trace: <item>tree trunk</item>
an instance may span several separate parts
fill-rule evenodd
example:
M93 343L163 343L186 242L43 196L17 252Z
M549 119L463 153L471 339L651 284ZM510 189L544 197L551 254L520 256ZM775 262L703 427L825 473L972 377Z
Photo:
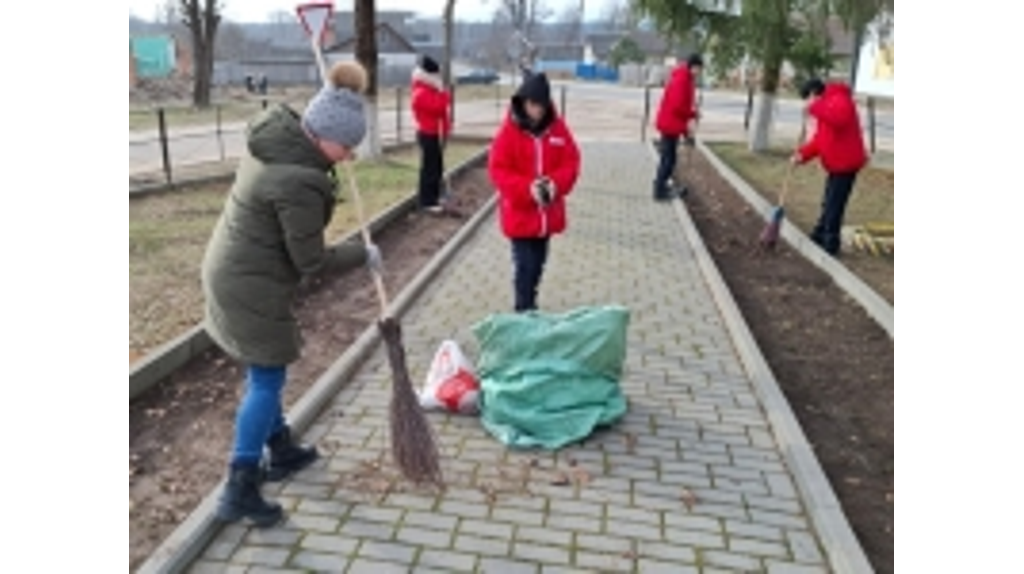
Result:
M182 0L182 8L183 22L191 33L192 41L193 105L199 108L208 108L211 103L212 80L215 42L220 19L218 4L213 0L206 0L201 7L200 0Z
M202 38L193 34L193 61L192 66L193 70L193 105L198 108L207 108L210 104L210 92L209 79L206 71L207 53L208 49Z
M453 47L455 4L457 0L446 0L444 15L444 51L443 74L443 82L446 87L452 85L453 67Z
M357 152L360 158L379 160L383 155L379 127L377 102L378 84L378 53L376 33L376 12L374 0L355 0L356 48L355 53L357 61L367 70L368 80L365 109L367 125L367 135Z
M778 40L780 34L776 34L769 44L764 62L760 93L755 114L754 126L750 133L749 149L753 152L758 153L767 151L771 145L777 96L784 60L784 55Z

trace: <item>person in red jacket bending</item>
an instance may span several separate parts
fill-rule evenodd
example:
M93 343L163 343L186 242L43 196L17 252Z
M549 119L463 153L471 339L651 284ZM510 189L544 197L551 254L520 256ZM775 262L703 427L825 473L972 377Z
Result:
M685 64L677 66L673 71L664 89L656 117L656 128L660 135L660 161L654 183L654 199L660 201L671 200L679 191L670 189L669 182L676 170L679 140L684 137L687 145L694 145L690 128L691 122L698 120L696 89L704 64L701 55L695 54L690 56Z
M819 219L810 238L832 256L838 255L841 244L841 230L848 201L859 173L866 165L869 159L864 140L859 114L850 87L842 83L825 83L819 79L811 79L802 86L800 94L804 100L809 100L805 111L815 124L813 135L790 159L795 165L803 164L817 158L827 175L823 201Z
M542 72L526 79L512 98L508 115L498 130L492 143L488 163L489 174L499 196L500 225L503 232L511 241L514 267L515 312L529 312L537 309L537 294L547 260L550 238L565 231L567 225L566 198L572 192L580 173L581 161L579 149L571 131L552 103L550 85L546 76Z
M421 160L419 176L418 195L420 208L432 213L440 213L444 211L441 201L441 187L444 170L442 144L450 130L450 95L444 88L440 73L440 67L436 61L424 55L413 72L410 104L417 128L417 141L421 151Z

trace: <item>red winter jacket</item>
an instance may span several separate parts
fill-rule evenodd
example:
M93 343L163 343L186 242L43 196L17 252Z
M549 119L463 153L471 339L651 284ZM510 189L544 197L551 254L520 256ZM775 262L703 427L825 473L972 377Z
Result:
M686 137L689 132L689 124L696 116L696 87L693 75L688 65L684 63L674 69L664 89L656 117L656 129L666 137Z
M508 116L499 129L491 145L488 170L499 197L500 226L507 238L539 238L562 233L567 227L566 198L573 190L579 176L581 165L580 151L567 125L550 103L548 116L536 127L529 124L523 106L523 95L543 91L547 81L541 74L527 81L513 99ZM553 201L546 207L541 207L534 199L531 189L532 184L541 174L550 178L556 190Z
M849 86L839 83L831 83L826 86L823 94L808 106L808 113L815 121L816 125L813 136L798 152L802 161L807 162L817 157L826 171L833 174L852 173L861 170L867 163L869 159L865 144L859 115Z
M413 74L410 104L413 115L419 132L428 135L440 135L445 138L450 132L450 95L443 89L440 78L434 74L429 74L417 68Z

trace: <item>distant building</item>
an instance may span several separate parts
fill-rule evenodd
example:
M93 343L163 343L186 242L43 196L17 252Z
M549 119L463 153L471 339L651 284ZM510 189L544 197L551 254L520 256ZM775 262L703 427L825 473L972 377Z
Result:
M417 63L418 49L401 34L388 22L378 23L376 30L377 34L378 60L377 79L378 88L403 87L410 83L412 73ZM340 60L350 60L355 58L356 37L353 36L323 50L329 64Z
M186 77L191 75L192 67L192 62L190 54L175 37L168 35L149 35L145 36L130 37L130 86L134 87L141 81L147 79L164 79L174 77Z

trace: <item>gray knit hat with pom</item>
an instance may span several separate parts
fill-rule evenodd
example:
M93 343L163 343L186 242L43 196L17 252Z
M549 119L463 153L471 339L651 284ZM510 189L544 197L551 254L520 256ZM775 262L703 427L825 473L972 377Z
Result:
M303 114L303 126L316 137L338 144L350 149L356 148L363 141L367 130L363 97L348 88L340 88L332 86L324 86L308 104Z

